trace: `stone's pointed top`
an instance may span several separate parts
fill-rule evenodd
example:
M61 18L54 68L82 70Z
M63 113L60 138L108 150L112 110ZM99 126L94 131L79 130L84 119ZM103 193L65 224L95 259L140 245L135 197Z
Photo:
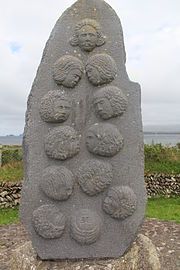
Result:
M96 24L100 26L100 30L97 31L98 35L93 41L91 45L89 44L86 46L81 43L84 42L77 37L77 31L71 38L69 43L73 46L80 46L81 50L86 52L90 52L94 50L97 45L97 47L104 46L101 48L105 49L106 41L108 40L107 48L112 44L118 44L118 50L117 52L121 58L122 64L125 64L126 60L126 56L124 42L123 32L120 20L114 9L107 3L103 0L79 0L73 4L69 11L77 25L84 21L89 20L96 21ZM81 29L92 33L95 30L88 28L90 29ZM111 40L110 38L109 34L111 36Z

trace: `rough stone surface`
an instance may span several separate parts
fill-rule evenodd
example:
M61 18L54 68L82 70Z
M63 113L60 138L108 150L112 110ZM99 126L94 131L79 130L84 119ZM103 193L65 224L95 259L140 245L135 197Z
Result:
M155 247L149 238L141 234L139 234L136 241L133 244L130 250L122 257L117 259L106 260L85 260L73 262L74 261L51 262L53 261L42 261L37 258L36 254L29 241L14 250L12 255L11 264L11 270L15 270L19 269L24 270L31 270L29 269L38 270L49 270L47 269L56 270L86 270L122 270L138 270L142 269L147 270L160 270L161 268L159 256Z
M144 179L143 138L140 103L140 86L136 83L129 81L125 65L125 54L122 28L119 19L111 7L102 0L79 0L61 16L52 32L45 48L40 66L29 96L23 144L24 150L25 176L22 192L21 217L30 235L34 249L41 259L113 258L121 256L129 247L135 238L139 227L143 221L146 201ZM94 167L93 178L91 169L85 176L81 166L88 161L109 165L105 168L101 167L101 173ZM104 94L109 87L112 98L105 95L105 113L101 107L94 104L96 93ZM63 94L71 105L66 115L62 109L61 102ZM64 172L57 173L55 167L66 168L68 172L64 178L60 178ZM47 215L42 211L37 218L37 223L33 222L34 213L45 208ZM118 190L111 192L113 187L119 187ZM104 206L104 202L109 202L108 208ZM124 187L131 191L126 194ZM44 109L45 115L49 113L48 118L44 117ZM52 215L57 211L57 218ZM102 178L103 173L106 174L106 178ZM72 182L69 176L72 172ZM54 106L54 110L47 107ZM54 210L47 211L48 207ZM117 98L117 93L122 98ZM46 233L42 233L43 227Z

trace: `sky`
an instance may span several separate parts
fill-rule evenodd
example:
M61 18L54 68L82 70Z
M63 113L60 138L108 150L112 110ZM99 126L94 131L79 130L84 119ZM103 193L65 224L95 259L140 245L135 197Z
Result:
M115 10L120 18L123 28L127 60L126 65L129 78L133 81L139 82L142 89L142 113L144 126L153 125L180 125L180 14L180 0L106 0ZM17 135L23 133L24 125L24 117L26 109L27 100L38 66L40 62L44 46L57 20L65 9L76 1L70 0L0 0L0 59L1 63L0 74L0 136L9 134L13 134Z

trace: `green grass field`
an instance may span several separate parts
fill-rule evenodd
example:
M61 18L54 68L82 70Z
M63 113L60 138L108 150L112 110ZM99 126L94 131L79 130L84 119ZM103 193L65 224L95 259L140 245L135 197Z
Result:
M147 204L146 213L146 217L151 218L156 218L160 220L173 221L177 223L180 223L180 198L156 198L152 199L149 199ZM19 222L18 208L12 209L8 208L10 209L0 209L0 225L5 224L7 224Z
M18 207L12 209L10 208L4 209L0 209L0 225L5 225L13 223L15 223L19 222L19 212Z
M161 197L163 198L152 198L148 200L148 202L146 212L146 217L152 218L156 218L162 220L171 221L169 220L174 221L178 223L180 223L180 197L174 198L165 198Z

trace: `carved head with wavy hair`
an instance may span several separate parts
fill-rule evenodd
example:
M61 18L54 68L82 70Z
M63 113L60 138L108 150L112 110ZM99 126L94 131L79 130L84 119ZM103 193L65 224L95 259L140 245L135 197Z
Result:
M105 38L102 33L101 28L98 22L94 20L90 19L85 19L76 24L76 25L74 29L74 34L72 38L70 40L70 44L73 46L78 46L82 49L81 50L88 52L92 51L96 46L102 46L105 42Z
M113 86L107 86L98 90L94 95L94 104L96 112L96 114L104 120L109 119L112 117L116 117L122 115L125 111L127 107L127 99L123 93L122 90L117 87Z
M81 78L84 71L83 62L76 57L69 55L65 55L63 56L57 60L53 66L53 77L57 84L62 85L69 88L73 88L78 83Z
M113 58L107 54L96 54L89 58L86 64L86 67L85 67L87 75L88 78L91 83L96 86L104 84L109 83L115 79L117 72L117 67L115 62Z

